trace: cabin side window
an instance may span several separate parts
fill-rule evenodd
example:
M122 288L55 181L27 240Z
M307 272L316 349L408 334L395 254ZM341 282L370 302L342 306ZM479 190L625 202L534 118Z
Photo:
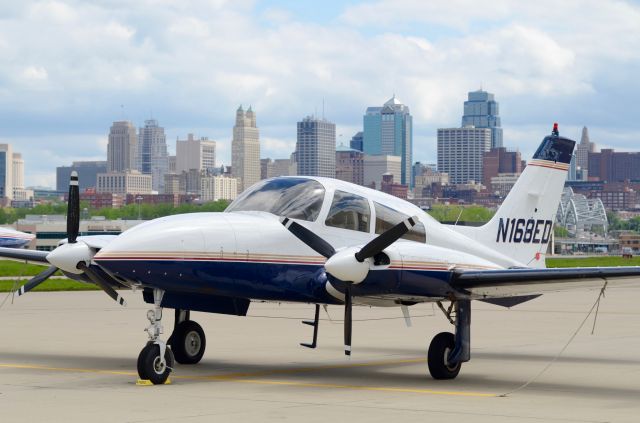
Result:
M376 234L380 234L409 217L406 215L374 201L374 206L376 214L375 230ZM401 237L404 239L410 240L422 243L426 242L425 226L420 222L416 222L418 223L408 232Z
M334 197L325 224L328 226L363 232L369 232L371 216L369 204L365 198L354 194L341 191L335 191Z

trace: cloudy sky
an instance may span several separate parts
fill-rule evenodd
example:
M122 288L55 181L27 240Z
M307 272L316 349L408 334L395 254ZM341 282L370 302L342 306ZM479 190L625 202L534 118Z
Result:
M25 156L27 185L55 186L55 167L76 160L105 159L108 129L112 121L127 118L139 126L152 115L166 129L170 151L175 151L175 139L190 132L218 140L219 163L230 163L230 142L235 110L239 104L254 106L261 132L262 157L287 158L295 146L295 122L308 114L322 113L323 98L326 117L335 122L345 144L361 126L365 107L384 103L394 92L410 108L414 118L414 160L435 162L436 128L458 126L467 92L481 87L495 94L500 105L506 145L528 156L554 121L559 121L562 135L578 138L583 124L589 127L591 138L601 146L640 151L640 4L628 1L578 0L524 2L516 0L436 0L325 1L321 2L218 0L171 1L165 0L23 1L0 4L0 142L9 142Z

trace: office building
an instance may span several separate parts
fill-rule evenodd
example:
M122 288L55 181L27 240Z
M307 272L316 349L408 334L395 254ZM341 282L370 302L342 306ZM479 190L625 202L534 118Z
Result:
M335 124L325 119L318 119L312 116L308 116L301 121L297 123L297 141L296 148L297 170L297 175L317 176L335 178L335 171L336 133Z
M447 173L451 184L468 184L470 181L479 182L483 181L483 163L484 153L490 150L492 131L488 128L463 127L465 128L450 128L438 129L437 134L437 151L438 171Z
M165 185L164 192L166 194L181 194L180 185L180 174L174 173L169 173L164 175L164 187Z
M145 120L145 126L139 129L137 162L138 160L138 171L143 174L148 174L152 176L152 187L155 192L164 192L164 176L169 170L168 156L166 138L164 128L159 126L157 120L153 119Z
M336 169L335 178L345 181L360 185L364 185L364 154L362 151L340 145L336 150Z
M640 181L640 152L616 152L612 149L601 149L601 152L593 152L588 154L588 174L589 180L603 181L608 182L622 182L626 180L635 181Z
M387 174L393 176L393 180L398 180L398 179L402 172L402 162L401 157L397 156L383 155L364 155L363 160L363 185L369 187L376 189L380 189L383 175Z
M447 173L438 172L429 166L425 166L421 174L416 175L414 190L414 198L428 197L432 197L434 192L441 191L436 188L449 184L449 177Z
M275 159L267 158L265 159L261 159L261 179L265 179L282 176L290 176L290 159Z
M410 184L412 159L412 118L409 108L398 100L395 95L381 107L368 107L363 118L363 152L367 155L376 155L399 156L402 161L400 179L395 175L396 180L403 184Z
M4 205L8 205L13 196L13 153L11 144L0 144L0 201L4 207Z
M176 140L176 156L175 173L187 172L192 169L199 171L205 171L210 172L215 168L216 152L216 142L205 137L197 139L190 133L185 140Z
M521 173L499 173L489 179L489 183L484 185L491 190L491 193L496 195L502 198L506 197L519 178Z
M233 128L232 151L232 176L238 179L238 193L242 192L259 181L261 176L260 158L259 130L256 124L256 116L251 107L251 105L245 113L241 105L237 110L235 124Z
M492 185L492 177L496 177L500 174L518 174L522 173L524 167L524 163L521 158L521 155L519 151L509 151L504 147L499 147L497 148L493 148L483 154L483 174L482 183L488 188Z
M364 134L361 130L354 135L350 141L350 148L355 150L362 151L363 151L363 142Z
M108 138L107 155L107 172L124 172L137 169L137 164L136 156L137 154L137 139L136 130L132 122L126 121L116 121L111 126Z
M461 125L463 127L473 126L477 128L491 128L491 148L503 147L503 131L501 127L501 120L499 114L499 104L494 98L494 94L484 91L482 89L468 93L468 100L464 102L464 112Z
M589 136L588 129L585 125L582 130L581 138L580 143L576 146L575 155L575 161L576 175L582 174L582 178L579 180L586 180L589 174L588 170L589 166L589 154L595 152L595 143L591 142Z
M14 189L25 189L24 176L24 161L22 157L21 153L14 152L12 155L12 184Z
M68 191L71 172L76 171L78 175L79 188L81 192L92 188L96 188L97 184L97 175L100 173L107 173L107 161L74 161L71 166L62 166L56 168L56 191Z
M237 180L238 179L224 176L203 176L201 179L200 200L204 202L223 200L236 200L238 193Z
M399 184L394 182L394 177L392 173L387 173L382 175L382 179L381 183L380 190L381 191L386 193L406 200L408 196L408 186L404 184Z
M124 194L152 194L152 175L141 174L139 171L130 171L128 172L118 172L102 173L97 175L97 182L96 193L101 194L101 193Z

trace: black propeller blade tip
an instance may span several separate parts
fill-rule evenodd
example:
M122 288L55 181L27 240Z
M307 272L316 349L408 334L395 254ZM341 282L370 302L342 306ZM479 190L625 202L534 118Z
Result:
M70 178L68 199L67 216L67 237L69 243L75 243L79 233L80 215L80 206L78 173L72 170Z

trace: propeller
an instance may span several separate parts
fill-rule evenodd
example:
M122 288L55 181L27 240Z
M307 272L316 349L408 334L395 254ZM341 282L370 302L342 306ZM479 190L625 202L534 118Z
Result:
M50 277L59 269L65 272L80 275L84 274L89 280L98 286L113 299L121 305L126 306L126 302L112 287L112 278L99 268L90 265L94 253L86 243L78 240L80 220L80 203L78 177L77 171L72 171L70 179L67 210L67 243L59 246L47 255L46 260L52 265L30 280L17 291L19 296L33 289Z
M326 272L345 284L344 344L345 348L345 355L351 356L352 326L352 286L365 280L369 270L369 264L366 260L380 253L399 239L418 223L418 218L414 216L406 219L379 235L361 248L349 247L336 252L333 246L309 229L286 217L281 219L281 223L294 235L313 250L328 259L324 265Z
M67 218L67 233L68 243L73 244L77 242L77 237L79 233L80 215L80 209L79 186L78 175L76 171L71 172L68 197Z
M20 296L30 291L37 286L43 282L55 273L59 269L55 266L50 266L45 270L32 278L26 283L17 290L17 295Z

